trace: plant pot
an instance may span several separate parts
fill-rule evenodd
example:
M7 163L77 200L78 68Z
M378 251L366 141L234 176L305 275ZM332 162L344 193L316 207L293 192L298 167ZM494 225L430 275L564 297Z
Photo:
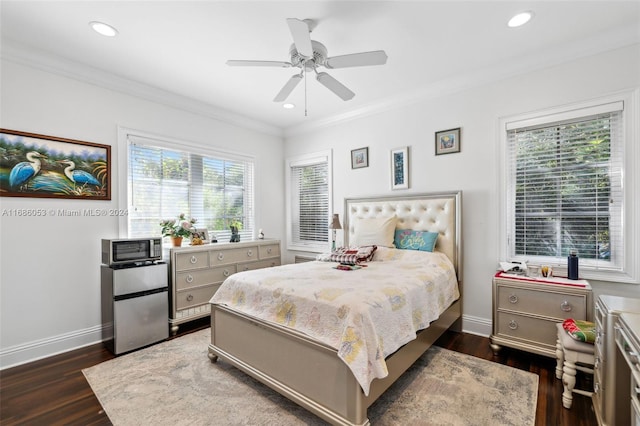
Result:
M175 247L181 247L182 243L183 237L171 237L172 243L174 248Z

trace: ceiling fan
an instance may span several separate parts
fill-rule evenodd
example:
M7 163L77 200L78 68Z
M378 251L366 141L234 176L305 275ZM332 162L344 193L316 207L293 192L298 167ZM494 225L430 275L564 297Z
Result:
M273 102L283 102L303 79L307 71L313 71L316 75L316 80L345 101L352 99L356 94L326 72L318 72L318 67L323 67L327 69L333 69L362 66L381 65L386 64L387 54L382 50L328 57L326 47L321 43L311 39L310 34L315 27L315 22L309 19L301 20L294 18L288 18L287 23L294 42L289 49L290 62L250 60L228 60L226 65L233 66L279 67L285 68L296 67L300 69L299 73L292 76L274 98Z

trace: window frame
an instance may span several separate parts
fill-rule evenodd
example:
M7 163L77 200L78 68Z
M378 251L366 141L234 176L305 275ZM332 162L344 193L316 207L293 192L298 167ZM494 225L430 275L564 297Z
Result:
M255 228L256 218L256 193L257 189L256 178L257 163L254 156L242 154L216 148L208 149L199 144L182 139L174 139L124 127L118 127L118 173L119 177L118 182L119 193L118 200L121 209L129 209L129 181L128 177L129 165L129 149L130 139L143 139L151 141L153 146L175 150L184 151L201 157L213 157L228 160L244 161L253 163L251 203L252 215L250 221ZM119 230L118 234L120 238L129 238L129 216L119 216ZM224 239L225 235L230 234L231 230L215 235ZM255 229L251 229L250 233L255 234ZM195 227L198 228L198 222Z
M509 206L510 194L514 186L510 181L508 152L508 129L514 127L514 123L524 128L526 124L555 123L569 116L575 116L576 111L583 111L585 116L591 111L601 105L622 102L624 105L621 130L624 156L622 160L622 178L624 185L622 196L622 218L623 254L620 264L620 270L610 270L592 267L586 262L580 264L580 277L588 279L627 283L640 283L640 265L634 261L640 254L640 200L637 195L640 190L640 172L635 170L640 162L640 148L637 143L639 121L638 115L640 100L640 89L629 90L581 102L500 118L498 124L499 143L497 147L498 167L498 212L496 216L498 233L498 261L528 261L533 265L541 265L540 258L529 259L523 256L511 256L509 243L511 219L515 213L509 210L514 206ZM559 271L567 267L566 262L550 263Z
M286 203L286 230L287 250L296 251L314 252L318 253L327 251L330 244L329 229L326 236L326 241L314 243L310 242L307 244L299 244L293 241L293 233L292 228L294 221L294 208L292 196L291 171L292 167L315 164L326 161L327 165L327 178L328 210L326 220L328 225L330 216L333 211L332 158L332 150L328 150L318 152L293 156L286 159L285 171Z

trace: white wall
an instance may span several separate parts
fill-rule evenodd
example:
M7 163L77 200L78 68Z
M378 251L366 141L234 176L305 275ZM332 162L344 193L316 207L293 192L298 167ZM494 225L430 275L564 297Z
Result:
M491 280L498 264L498 218L497 202L502 188L498 188L498 119L503 117L590 99L621 90L640 86L640 53L637 45L526 74L433 99L428 99L397 109L306 133L287 136L285 143L285 157L332 148L333 152L334 212L343 215L344 198L451 190L463 190L464 330L485 335L490 334L491 318ZM390 191L390 150L402 146L410 146L410 190ZM435 157L434 131L462 127L461 152ZM593 283L595 292L640 296L640 286L608 283ZM350 164L350 150L369 146L369 167L352 170ZM639 217L631 219L639 223Z
M0 127L9 129L112 145L112 201L72 200L0 197L0 234L0 351L2 368L96 342L101 341L100 282L100 239L119 236L118 217L17 217L8 215L14 209L56 209L127 208L119 205L118 181L125 178L119 174L117 129L121 126L175 139L252 155L256 158L256 192L257 226L264 229L268 237L280 238L283 233L282 207L284 203L283 192L283 143L281 137L248 130L206 117L120 93L8 61L2 61Z
M343 215L343 202L346 197L390 195L389 150L402 146L410 146L410 188L396 193L412 193L463 189L464 330L489 335L491 320L491 278L498 262L497 203L500 189L497 184L498 118L593 98L620 90L640 86L640 52L637 45L436 98L313 131L281 138L230 125L216 120L7 61L2 61L0 127L112 145L112 201L62 200L0 197L0 212L15 209L50 209L119 208L117 126L256 155L257 226L266 230L267 236L284 239L284 157L333 149L334 211ZM99 239L119 235L118 218L74 217L33 218L0 216L0 368L100 341ZM462 153L434 156L434 131L462 126ZM639 286L592 282L596 292L640 296ZM351 170L350 149L369 146L369 168ZM294 253L284 251L284 261L292 261Z

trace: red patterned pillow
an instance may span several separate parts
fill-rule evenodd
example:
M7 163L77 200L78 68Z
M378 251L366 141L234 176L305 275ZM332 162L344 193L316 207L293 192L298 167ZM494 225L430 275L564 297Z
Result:
M596 336L595 327L595 323L587 321L570 319L563 320L562 326L572 338L578 341L589 343L594 343Z

